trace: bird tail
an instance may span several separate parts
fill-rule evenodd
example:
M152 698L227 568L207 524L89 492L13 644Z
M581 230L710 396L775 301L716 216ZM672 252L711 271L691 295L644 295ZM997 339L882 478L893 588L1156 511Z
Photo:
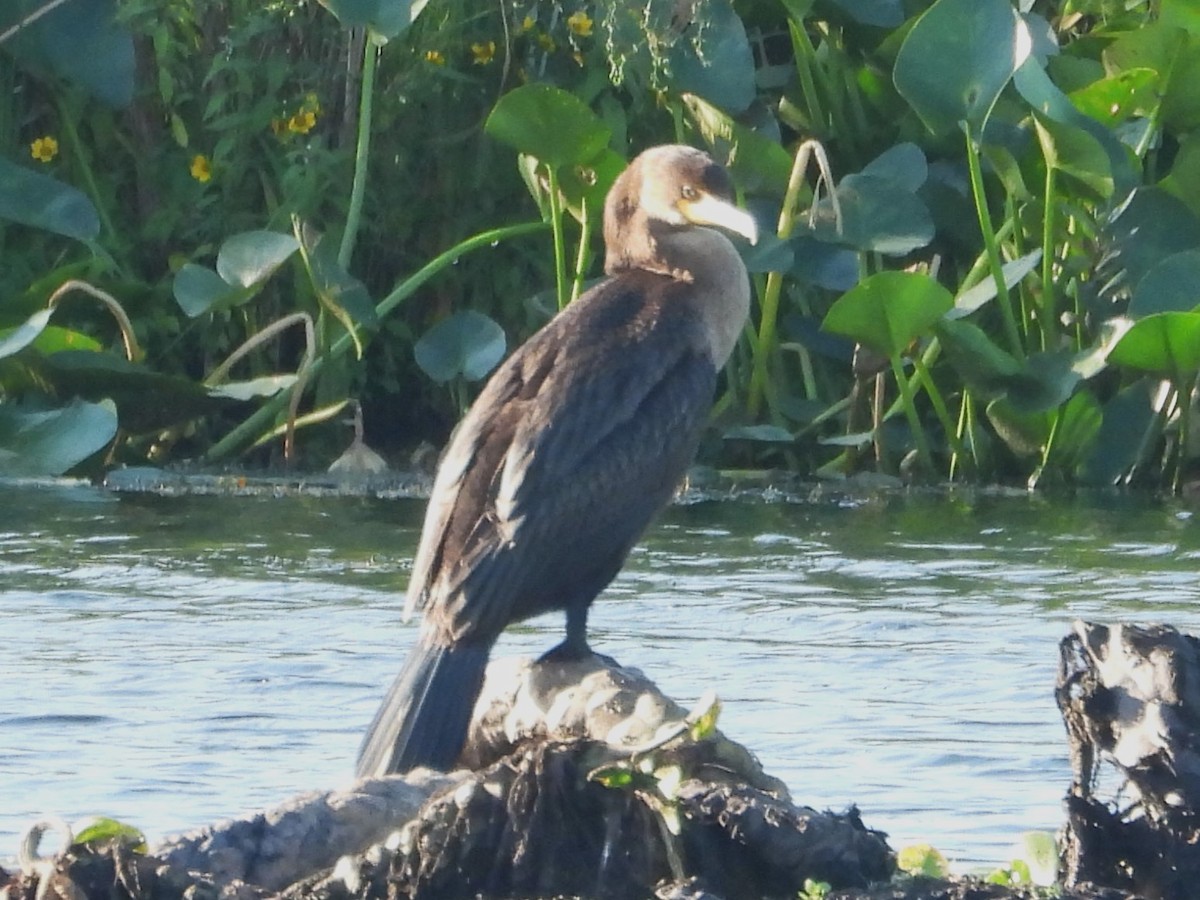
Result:
M360 749L357 764L357 777L403 773L422 765L444 771L453 767L465 743L474 706L482 687L490 647L486 644L457 644L444 646L420 639L413 648L379 708Z

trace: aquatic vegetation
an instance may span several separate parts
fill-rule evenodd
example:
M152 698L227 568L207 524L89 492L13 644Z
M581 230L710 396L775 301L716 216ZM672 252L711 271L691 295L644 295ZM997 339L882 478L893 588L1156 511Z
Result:
M1196 475L1193 405L1200 368L1200 184L1200 104L1190 87L1200 68L1200 28L1183 0L1128 5L1096 0L939 0L915 4L698 4L690 22L673 17L674 4L513 0L501 5L339 0L266 6L226 0L193 4L78 0L71 15L21 0L0 17L0 148L0 404L6 414L118 399L115 374L96 375L83 394L59 372L50 335L75 342L75 350L111 358L112 326L77 304L24 344L55 288L74 278L103 289L126 309L145 351L143 388L203 380L237 347L295 313L312 320L312 344L282 332L241 359L249 380L288 376L254 401L179 407L181 416L142 432L126 427L130 403L115 402L121 426L103 459L228 458L303 420L310 435L286 453L330 458L328 421L354 396L396 449L441 437L470 397L478 361L494 353L499 331L511 347L597 275L599 203L626 158L650 142L691 141L727 160L747 206L775 230L745 254L758 302L714 410L710 462L843 477L866 468L910 478L1077 484L1136 484L1181 491ZM815 183L805 175L812 138L824 145L833 174ZM472 364L442 378L454 355ZM502 258L485 251L510 237Z

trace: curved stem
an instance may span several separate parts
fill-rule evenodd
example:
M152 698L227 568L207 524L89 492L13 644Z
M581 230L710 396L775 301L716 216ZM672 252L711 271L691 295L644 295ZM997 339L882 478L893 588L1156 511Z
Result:
M930 446L916 411L911 385L908 379L904 375L903 368L899 354L893 354L890 358L892 371L901 395L902 405L910 426L919 456L929 473L934 471L933 461Z
M82 280L71 279L59 286L48 299L47 307L52 310L56 309L62 297L74 290L86 293L102 302L108 309L116 320L122 337L127 359L132 362L139 361L144 355L138 343L132 323L127 314L119 302L108 293Z
M547 227L545 222L538 221L500 227L477 234L444 251L398 285L375 306L378 317L382 319L433 276L449 266L463 254L495 243L499 241L536 232ZM236 453L252 441L264 430L268 428L283 407L285 398L277 394L201 456L205 463L218 461ZM307 370L307 381L317 376L326 360L338 358L348 350L352 342L348 333L343 332L330 346L325 355L315 358Z

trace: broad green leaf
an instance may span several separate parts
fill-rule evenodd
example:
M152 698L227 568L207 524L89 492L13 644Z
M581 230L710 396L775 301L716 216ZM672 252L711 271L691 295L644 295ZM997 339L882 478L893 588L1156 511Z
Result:
M1087 131L1070 124L1057 122L1052 119L1035 114L1034 121L1036 130L1046 164L1075 179L1105 199L1111 196L1114 186L1111 167L1108 156L1102 145Z
M1108 157L1110 170L1116 191L1122 195L1133 189L1140 181L1140 172L1136 171L1125 148L1111 130L1080 112L1069 99L1050 79L1045 71L1035 59L1029 59L1017 69L1013 79L1014 86L1024 99L1040 114L1056 122L1074 126L1088 132L1101 146Z
M224 241L218 253L216 269L221 278L231 285L248 288L263 282L284 262L299 249L299 242L291 235L269 231L256 230L233 235Z
M23 410L10 403L0 403L0 473L11 476L60 476L106 446L117 433L117 413L112 401L104 400L95 404L76 399L62 408L49 410Z
M1033 353L1026 358L1025 364L1029 378L1014 383L1008 393L1008 399L1020 413L1034 413L1056 409L1071 397L1081 379L1081 375L1075 368L1076 354L1066 350Z
M676 92L696 94L732 114L739 114L745 111L757 96L754 59L744 26L728 0L710 0L705 4L704 23L699 27L690 29L671 47L670 60L672 87Z
M1007 397L1001 397L988 404L986 410L988 420L997 434L1013 453L1020 457L1029 457L1041 454L1048 439L1053 425L1052 414L1044 410L1033 412L1023 412L1017 409Z
M886 271L873 275L845 294L834 303L825 317L822 327L826 330L847 336L888 357L900 355L913 340L925 334L954 304L948 291L935 280L927 275L906 272Z
M778 142L736 121L721 109L694 94L685 94L682 99L688 111L704 139L714 150L718 159L728 159L730 169L738 184L746 190L782 195L786 189L792 166L792 158Z
M927 245L933 238L935 231L930 213L922 199L899 184L873 175L855 174L846 177L838 184L837 191L843 218L841 241L858 249L895 256L900 256ZM819 237L830 242L838 239L831 217L822 216Z
M876 177L889 182L897 188L912 193L917 192L925 183L928 177L928 164L924 153L917 145L910 142L904 142L893 146L879 155L861 170L860 175Z
M33 342L33 349L45 356L65 350L77 350L95 352L103 349L101 342L87 334L67 328L51 325L45 328Z
M1138 463L1145 435L1155 416L1152 397L1160 381L1143 378L1124 388L1104 405L1102 422L1091 451L1081 467L1080 478L1090 484L1114 485Z
M1123 33L1104 49L1103 60L1110 71L1120 72L1140 68L1151 68L1160 75L1159 92L1162 96L1159 119L1170 131L1186 132L1200 126L1200 96L1194 87L1200 80L1200 36L1165 21L1154 21Z
M177 272L173 281L173 294L179 306L189 317L194 318L209 312L235 305L239 300L249 296L244 290L230 284L211 269L192 263L185 263Z
M416 360L421 369L436 382L443 383L460 376L470 381L483 379L503 358L506 347L506 339L501 326L484 314L471 309L455 313L432 327L417 342L414 348Z
M950 363L962 379L965 385L982 398L988 400L1004 395L1014 384L1029 376L1024 364L993 342L983 330L972 323L946 317L936 325L936 333Z
M1094 444L1102 426L1103 414L1099 404L1089 391L1084 390L1076 393L1057 411L1057 418L1046 466L1056 470L1069 477L1073 477L1083 466Z
M135 60L132 33L116 20L117 0L71 0L54 8L15 34L3 47L21 63L38 75L54 74L71 82L112 107L126 107L132 99L135 80ZM0 33L24 20L31 14L50 5L44 0L6 0L0 7Z
M749 273L786 272L792 268L795 255L790 241L780 240L774 233L766 232L760 236L755 245L744 244L738 248Z
M897 55L893 75L896 88L935 134L949 131L961 122L969 123L976 134L980 132L1002 90L1030 53L1031 37L1008 0L938 0L912 26Z
M501 97L486 120L485 131L492 137L555 168L572 165L586 165L595 159L607 145L611 133L607 125L582 101L572 94L544 82L535 82L516 88Z
M900 870L911 875L923 876L933 878L947 878L950 873L950 866L944 855L935 848L928 844L908 845L901 849L897 855L896 864Z
M1137 318L1161 312L1190 312L1200 306L1200 250L1188 250L1168 256L1148 271L1136 286L1128 308L1128 315Z
M1183 203L1161 189L1150 187L1137 190L1130 201L1121 208L1115 218L1106 224L1102 236L1106 254L1112 261L1128 289L1135 289L1145 275L1168 256L1200 246L1200 219Z
M1118 72L1109 77L1100 79L1083 88L1069 93L1070 100L1083 114L1107 126L1111 127L1136 115L1149 113L1157 102L1158 72L1149 68L1134 68Z
M100 230L99 216L91 201L80 191L51 177L14 164L0 157L0 217L29 226L45 229L67 237L86 242L97 238Z
M0 330L0 358L13 355L32 343L45 329L54 310L44 309L33 314L22 324L13 329L5 330Z
M406 30L426 4L421 0L414 2L410 0L317 0L336 16L341 24L347 28L368 27L380 37L389 40Z
M117 844L143 854L147 849L145 836L140 830L133 826L108 817L95 816L83 823L81 828L77 823L72 846Z
M1151 373L1178 383L1200 372L1200 312L1164 312L1150 315L1136 322L1126 333L1109 355L1109 363Z
M1158 187L1165 191L1188 206L1193 215L1200 216L1200 141L1193 138L1181 145L1172 163L1170 173L1158 183Z

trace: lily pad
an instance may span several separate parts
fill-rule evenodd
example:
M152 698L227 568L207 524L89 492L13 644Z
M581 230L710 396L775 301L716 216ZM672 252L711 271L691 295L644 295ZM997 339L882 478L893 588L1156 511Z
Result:
M953 305L953 298L945 288L928 275L907 272L885 271L871 276L836 301L827 314L822 325L824 329L852 338L885 356L892 357L902 353L913 340L925 334Z
M544 82L535 82L517 88L502 96L494 107L485 124L485 131L496 139L551 166L583 165L593 160L606 146L611 135L609 127L582 101L572 94Z
M502 328L487 315L473 310L464 310L452 315L435 325L418 340L414 348L417 363L426 374L440 384L460 376L470 381L481 380L501 361L506 349L506 339Z
M1200 250L1188 250L1168 256L1148 271L1136 286L1128 308L1128 315L1137 318L1161 312L1190 312L1200 306Z
M976 134L981 130L1002 90L1029 54L1032 42L1027 30L1008 0L938 0L912 26L897 55L893 75L896 87L934 134L949 131L961 122L969 123Z
M53 311L49 309L43 309L35 313L19 326L7 332L0 331L0 358L11 356L30 344L40 335L49 322Z
M670 60L673 88L682 93L691 93L702 97L732 114L739 114L746 110L756 97L755 67L753 55L743 23L727 0L712 0L705 4L704 22L672 46Z
M292 235L262 230L256 230L233 235L224 241L218 253L216 269L219 276L232 286L247 288L252 287L264 281L284 262L299 249L299 243Z
M80 191L51 177L14 164L0 157L0 217L29 226L43 229L84 242L97 239L100 229L99 216L92 202Z
M106 446L117 433L117 415L115 405L109 400L92 403L76 399L62 408L46 410L19 409L13 403L0 403L0 473L12 476L60 476Z
M173 281L173 294L178 304L185 314L192 318L208 313L233 306L250 295L244 290L229 284L212 269L192 263L186 263L177 272Z
M424 7L425 2L408 0L317 0L334 15L345 28L368 27L379 37L390 40L406 30Z
M1109 363L1151 373L1179 383L1200 371L1200 312L1163 312L1150 315L1136 322L1125 334L1109 355Z

